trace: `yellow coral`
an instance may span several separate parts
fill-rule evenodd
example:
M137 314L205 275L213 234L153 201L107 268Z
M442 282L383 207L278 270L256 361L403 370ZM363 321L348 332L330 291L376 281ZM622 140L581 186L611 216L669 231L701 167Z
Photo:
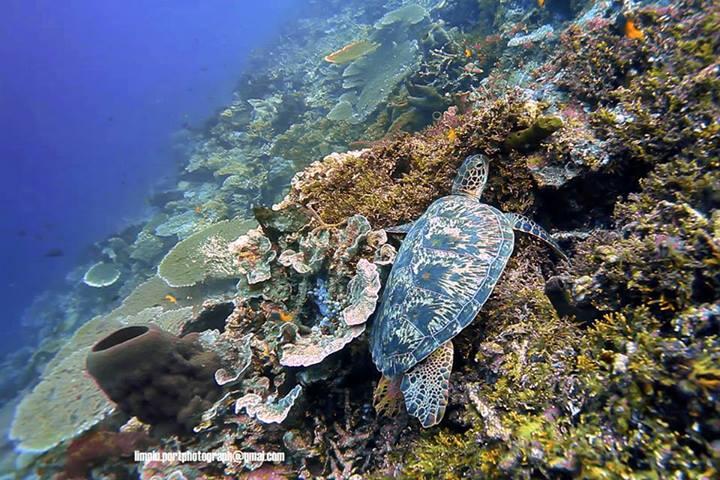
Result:
M353 61L376 50L380 45L380 44L366 40L360 40L351 43L336 51L324 57L327 62L335 64L345 64Z

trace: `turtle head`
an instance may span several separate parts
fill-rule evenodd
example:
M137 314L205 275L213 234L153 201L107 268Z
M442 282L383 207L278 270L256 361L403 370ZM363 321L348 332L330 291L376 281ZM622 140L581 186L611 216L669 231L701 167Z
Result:
M452 191L453 194L462 194L471 196L476 198L480 198L485 187L488 175L489 165L489 159L485 156L477 153L466 158L460 168L453 182Z

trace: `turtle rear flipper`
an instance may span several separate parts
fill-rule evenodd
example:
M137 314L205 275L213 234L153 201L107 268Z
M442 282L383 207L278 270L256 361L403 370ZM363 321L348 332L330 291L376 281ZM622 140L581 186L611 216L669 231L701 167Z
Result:
M448 341L403 376L401 387L408 413L419 419L423 427L427 428L437 424L443 418L448 401L450 375L453 363L453 342Z
M562 259L569 263L569 259L566 254L549 233L532 220L522 215L514 213L505 213L505 215L514 230L520 231L534 236L540 239L550 246Z
M400 389L400 376L392 379L382 375L375 390L373 398L373 405L377 414L387 417L395 417L400 411L402 403L402 395Z

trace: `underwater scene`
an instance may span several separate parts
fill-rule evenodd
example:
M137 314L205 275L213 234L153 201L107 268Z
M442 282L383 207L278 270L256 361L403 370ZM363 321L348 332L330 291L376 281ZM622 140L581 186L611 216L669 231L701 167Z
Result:
M0 21L0 120L3 333L0 344L0 480L440 479L720 479L720 4L715 0L343 0L55 2L10 0Z

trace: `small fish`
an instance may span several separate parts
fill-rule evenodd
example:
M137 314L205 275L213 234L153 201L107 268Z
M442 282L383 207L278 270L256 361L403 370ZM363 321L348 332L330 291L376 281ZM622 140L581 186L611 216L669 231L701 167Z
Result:
M472 56L472 51L470 49L466 48L464 51L464 54L466 58L468 58Z
M294 317L292 313L283 311L280 311L279 314L280 320L284 322L288 322L292 321L293 317Z
M455 129L454 128L450 128L448 132L447 137L450 142L454 142L457 138L457 134Z
M176 304L177 302L177 298L170 294L168 294L164 296L164 298L165 300L173 304Z
M630 19L627 19L625 25L625 36L628 38L642 40L644 37L644 33L636 27L634 21Z
M198 214L202 213L202 206L198 205L199 206L196 206L194 210L196 214Z
M539 7L543 8L545 3L545 0L537 0L537 3Z
M46 257L60 257L64 256L64 251L61 249L57 248L53 248L49 250L43 255Z

